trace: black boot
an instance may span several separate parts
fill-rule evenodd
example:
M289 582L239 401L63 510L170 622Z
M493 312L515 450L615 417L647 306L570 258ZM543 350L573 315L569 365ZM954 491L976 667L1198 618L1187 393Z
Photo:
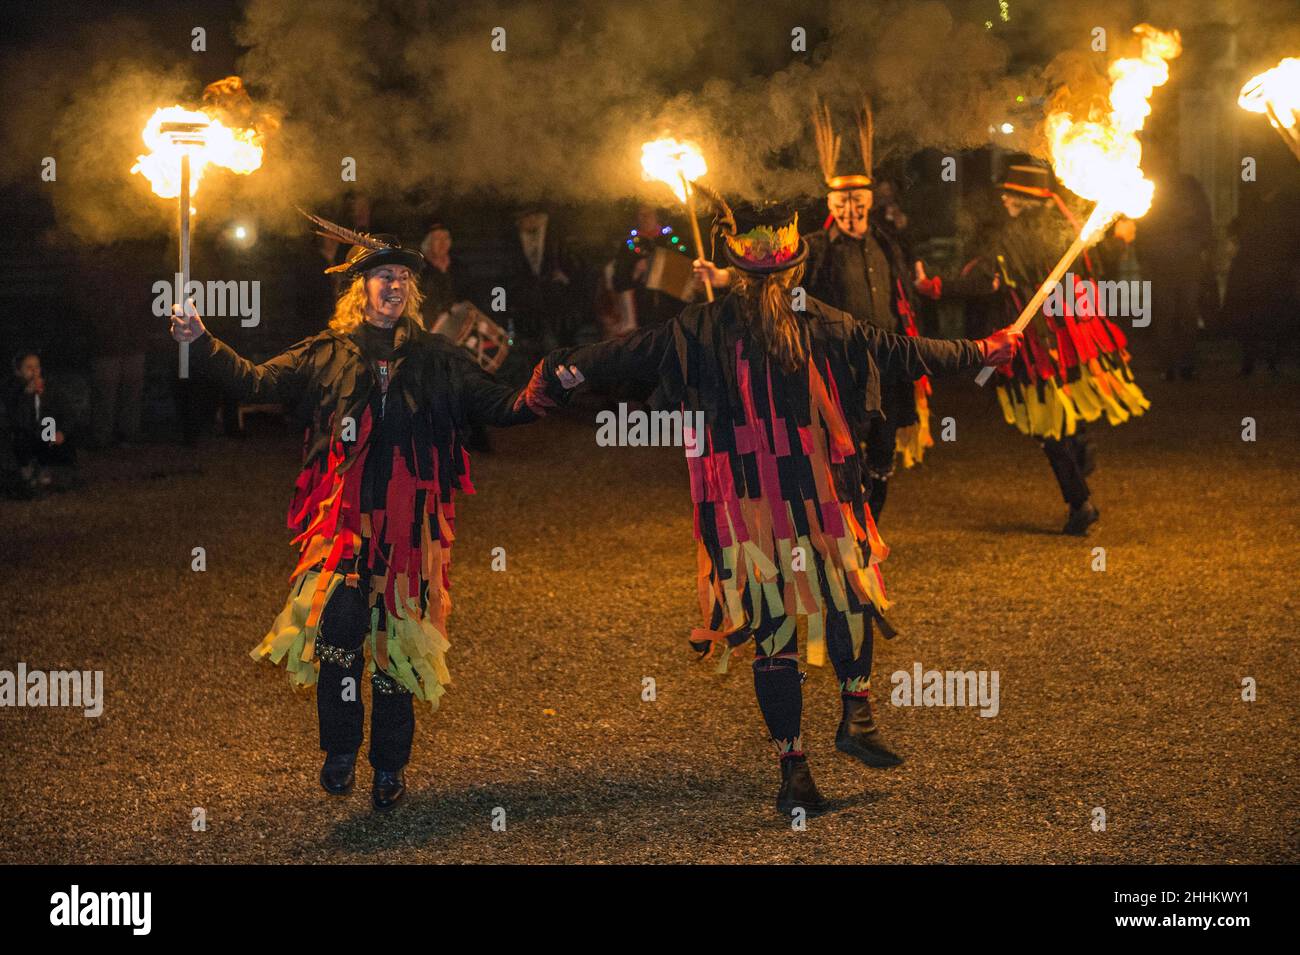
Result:
M807 762L806 755L784 757L780 761L782 779L776 802L776 809L788 819L795 808L802 808L808 816L814 816L827 810L829 805L817 789Z
M870 767L884 768L900 764L904 760L892 751L884 741L875 723L870 697L843 697L843 717L836 733L835 744L837 749L858 759Z
M404 780L404 770L390 771L375 769L372 791L372 802L375 809L383 811L390 810L398 804L407 792Z
M1079 505L1071 507L1067 521L1062 531L1065 535L1086 536L1091 525L1099 520L1100 512L1090 501L1086 501Z
M332 795L342 796L352 792L355 780L355 764L357 755L355 751L347 753L328 754L320 772L320 781L323 788Z

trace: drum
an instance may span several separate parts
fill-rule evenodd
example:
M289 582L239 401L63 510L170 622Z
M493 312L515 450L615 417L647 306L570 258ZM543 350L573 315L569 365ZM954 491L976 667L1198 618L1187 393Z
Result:
M488 372L496 372L505 360L509 352L509 343L506 331L467 300L452 306L450 310L438 317L431 330L448 338L471 353L478 364Z
M696 291L696 282L691 258L679 252L662 247L655 249L650 257L646 282L646 287L651 290L662 292L684 302L692 301Z

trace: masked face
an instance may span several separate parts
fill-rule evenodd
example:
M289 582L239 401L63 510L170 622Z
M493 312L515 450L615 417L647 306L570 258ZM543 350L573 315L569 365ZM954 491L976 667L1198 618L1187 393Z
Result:
M410 293L412 278L409 268L402 266L384 266L368 272L365 279L368 317L376 319L387 325L396 321L404 311Z
M863 188L850 190L834 191L828 194L827 201L829 210L840 230L851 237L861 239L868 231L868 214L872 204L873 194L871 190Z

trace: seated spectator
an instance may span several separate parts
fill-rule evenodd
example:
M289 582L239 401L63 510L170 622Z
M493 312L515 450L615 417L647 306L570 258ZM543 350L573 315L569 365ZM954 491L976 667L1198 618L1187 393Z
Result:
M6 394L5 413L15 462L21 482L33 493L48 489L66 489L76 481L76 452L69 433L72 421L71 410L60 400L57 390L51 389L43 376L39 354L31 350L18 352L13 364L15 375Z

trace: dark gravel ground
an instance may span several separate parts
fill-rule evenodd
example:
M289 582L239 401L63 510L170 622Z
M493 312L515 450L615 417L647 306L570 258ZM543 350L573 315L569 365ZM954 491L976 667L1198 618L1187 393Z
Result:
M894 550L885 568L903 635L877 651L876 692L887 700L890 672L913 667L1000 671L1001 712L993 719L962 708L883 708L882 722L908 762L892 771L867 770L832 750L838 708L831 670L813 669L806 684L804 732L820 786L840 808L795 832L770 808L777 777L744 664L723 678L693 660L683 639L694 618L690 508L680 451L596 448L591 411L496 435L497 453L475 459L476 497L462 498L451 636L454 685L438 714L419 713L409 802L389 817L371 814L366 765L351 798L332 800L319 791L314 699L288 689L283 672L246 656L284 600L292 557L283 520L298 442L265 420L244 441L212 440L193 453L159 445L89 458L85 489L33 503L0 504L0 533L10 568L0 583L6 617L0 667L103 669L107 706L98 720L64 709L0 709L0 860L7 862L1297 862L1297 540L1300 386L1294 374L1242 383L1225 367L1194 383L1165 384L1145 375L1154 411L1121 429L1098 428L1102 463L1093 483L1104 521L1087 542L1057 535L1065 514L1040 451L1000 422L992 393L950 382L937 395L938 413L956 416L959 439L896 481L883 529ZM490 572L491 548L506 547L508 571ZM207 572L189 570L193 546L207 548ZM1257 419L1258 441L1242 442L1242 417ZM191 831L191 808L206 809L208 831ZM1241 701L1242 678L1258 681L1258 701ZM645 676L657 681L657 701L640 700ZM1091 570L1095 546L1106 548L1106 572ZM1108 814L1104 833L1090 828L1094 806ZM506 831L492 831L493 807L506 809Z

